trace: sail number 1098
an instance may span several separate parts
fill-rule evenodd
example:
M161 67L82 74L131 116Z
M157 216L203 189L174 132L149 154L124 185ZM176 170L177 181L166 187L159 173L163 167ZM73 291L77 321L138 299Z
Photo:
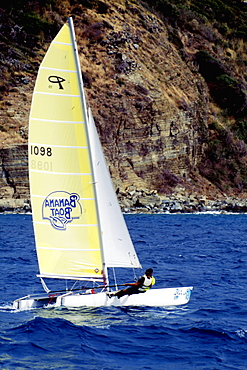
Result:
M46 147L40 146L42 147L36 146L31 145L30 147L31 155L33 154L36 155L46 156L51 157L52 155L52 148L50 147Z

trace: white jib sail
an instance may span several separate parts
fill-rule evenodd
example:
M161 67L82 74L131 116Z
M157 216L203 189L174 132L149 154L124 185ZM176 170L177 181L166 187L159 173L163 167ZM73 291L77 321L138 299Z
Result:
M109 172L102 149L98 136L91 111L89 110L88 130L90 139L94 174L99 216L102 233L102 241L104 253L104 260L107 267L124 267L141 268L140 263L131 239L123 216L116 195Z

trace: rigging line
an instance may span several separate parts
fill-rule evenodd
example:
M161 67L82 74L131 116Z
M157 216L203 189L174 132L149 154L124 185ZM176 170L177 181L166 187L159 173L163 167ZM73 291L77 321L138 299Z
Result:
M138 279L136 273L135 268L132 267L134 279L136 282Z
M41 276L40 279L40 280L43 288L46 293L49 293L50 291L50 290L47 286L45 282Z
M116 276L115 268L113 266L113 271L114 279L116 290L118 290L118 288Z
M70 291L73 290L73 289L76 285L78 282L78 280L76 280L72 286L72 289L71 287ZM66 281L67 283L67 280Z

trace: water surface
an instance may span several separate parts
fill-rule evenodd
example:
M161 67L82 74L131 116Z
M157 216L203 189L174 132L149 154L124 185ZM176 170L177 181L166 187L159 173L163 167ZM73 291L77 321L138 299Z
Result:
M31 217L30 215L1 215L0 248L0 274L1 278L0 313L0 363L2 369L30 369L34 370L55 369L73 370L82 369L92 370L101 369L164 369L168 370L179 369L222 369L247 370L247 320L246 310L247 238L247 215L180 214L164 215L126 215L126 221L144 270L149 267L153 267L158 287L195 286L190 302L183 307L155 308L134 307L124 308L89 308L72 310L64 309L41 309L20 312L11 310L11 304L14 299L36 292L42 292L42 288L36 275L38 271ZM121 282L133 281L132 271L121 271L117 274ZM143 272L138 270L137 275Z

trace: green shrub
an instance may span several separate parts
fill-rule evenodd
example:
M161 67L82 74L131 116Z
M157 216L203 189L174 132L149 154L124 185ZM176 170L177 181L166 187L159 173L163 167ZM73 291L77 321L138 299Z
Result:
M199 66L199 71L204 78L208 85L210 93L212 97L219 106L224 109L227 109L228 113L238 117L245 115L247 110L247 95L244 87L240 82L235 79L231 77L230 72L228 72L227 67L223 65L220 61L213 57L206 51L202 50L202 51L197 52L196 57L197 62Z
M226 74L226 69L222 64L220 61L213 57L205 50L202 50L196 53L196 60L199 66L199 71L208 83L209 82L216 82L217 77L222 76L220 75Z
M145 3L159 11L171 24L177 24L181 27L188 28L190 19L201 19L201 22L208 23L206 22L214 23L215 25L222 34L227 36L247 40L247 5L242 1L238 0L234 1L228 0L223 1L221 0L165 0L145 0Z
M245 116L244 118L238 119L233 127L233 130L237 137L247 143L247 119Z
M247 188L247 165L245 159L247 148L243 140L236 139L232 132L217 124L217 122L213 122L209 128L213 133L211 137L208 141L208 145L204 154L205 156L198 166L200 173L223 191L229 190L231 188L236 188L240 191ZM247 125L247 122L241 121L243 125L242 130L246 129Z

